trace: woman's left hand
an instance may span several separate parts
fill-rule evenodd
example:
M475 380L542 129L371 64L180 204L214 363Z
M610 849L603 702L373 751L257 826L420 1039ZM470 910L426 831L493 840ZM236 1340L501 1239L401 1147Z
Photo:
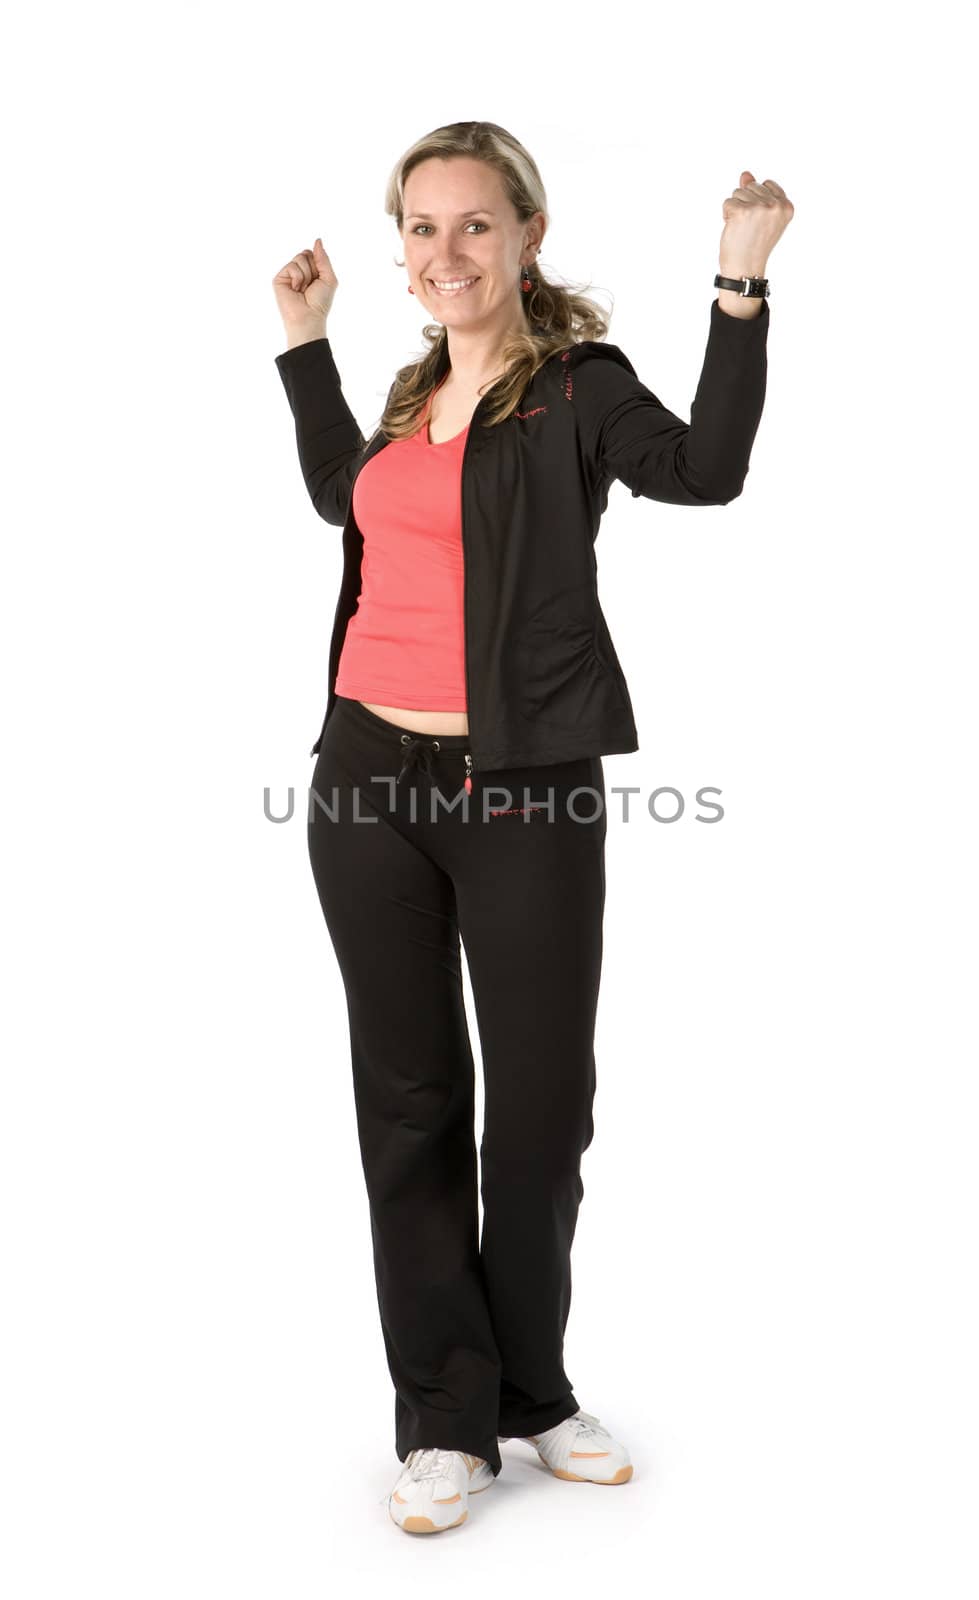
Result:
M720 272L724 277L765 276L769 254L794 216L794 207L782 187L770 178L759 184L749 170L741 173L741 184L723 204L722 213L725 223L720 242Z

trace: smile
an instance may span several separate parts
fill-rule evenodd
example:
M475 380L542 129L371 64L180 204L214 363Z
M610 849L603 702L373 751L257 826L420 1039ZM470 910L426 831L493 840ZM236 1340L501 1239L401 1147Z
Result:
M468 291L476 282L480 281L478 276L464 279L439 281L431 279L428 280L437 293L445 297L454 297Z

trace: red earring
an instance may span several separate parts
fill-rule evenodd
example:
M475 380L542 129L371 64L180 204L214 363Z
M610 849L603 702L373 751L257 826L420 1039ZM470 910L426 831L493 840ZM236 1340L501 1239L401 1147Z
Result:
M409 293L413 293L415 292L412 286L409 283L408 287L408 291Z
M521 282L521 287L524 293L531 291L533 285L528 275L528 271L524 267Z

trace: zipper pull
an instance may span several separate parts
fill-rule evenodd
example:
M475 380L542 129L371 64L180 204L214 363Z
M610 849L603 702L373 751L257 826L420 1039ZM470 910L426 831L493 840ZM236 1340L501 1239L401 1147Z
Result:
M465 790L467 794L471 794L472 790L472 771L473 769L471 756L469 752L465 752L466 774L464 784Z

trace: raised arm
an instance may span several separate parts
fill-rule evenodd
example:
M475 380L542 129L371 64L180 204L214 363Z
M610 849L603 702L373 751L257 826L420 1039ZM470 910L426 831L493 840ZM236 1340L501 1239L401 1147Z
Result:
M327 319L339 282L319 236L311 249L298 252L276 275L272 283L289 348L274 358L294 416L299 457L306 486L316 510L328 523L344 525L359 458L366 441L342 393L341 382L326 333Z
M634 495L677 505L725 505L742 493L749 466L750 453L762 413L766 391L769 308L765 299L758 315L746 319L723 312L716 298L711 305L707 347L688 425L640 381L631 363L617 347L590 343L571 348L572 398L577 410L583 449L596 480L622 480Z
M342 526L347 516L353 481L365 442L357 422L342 393L341 381L327 336L301 343L274 358L293 414L300 465L310 498L320 516L330 523Z

